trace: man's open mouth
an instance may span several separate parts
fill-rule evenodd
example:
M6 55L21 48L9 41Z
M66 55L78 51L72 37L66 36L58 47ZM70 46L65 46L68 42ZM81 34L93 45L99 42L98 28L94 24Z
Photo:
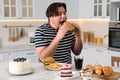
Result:
M61 21L60 24L63 25L63 23L66 21Z

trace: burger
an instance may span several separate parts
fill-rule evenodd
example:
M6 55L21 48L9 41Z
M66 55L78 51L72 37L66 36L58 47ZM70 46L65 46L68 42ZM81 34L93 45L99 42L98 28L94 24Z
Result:
M59 22L61 23L62 26L63 24L64 23L70 25L70 30L67 32L71 32L71 33L76 31L76 30L73 24L69 22L65 21L67 22L64 21Z
M70 29L68 32L75 32L76 30L74 26L74 25L71 24Z
M52 57L49 57L45 58L42 62L44 65L45 66L49 65L53 63L55 63L55 59Z

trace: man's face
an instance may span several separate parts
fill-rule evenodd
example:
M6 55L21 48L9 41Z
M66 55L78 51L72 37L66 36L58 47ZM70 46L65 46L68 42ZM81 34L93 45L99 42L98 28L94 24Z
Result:
M50 18L50 23L51 21L53 25L54 24L55 25L57 29L61 26L61 22L65 22L67 19L66 12L64 8L65 7L58 7L58 15L56 17L55 15L51 17Z

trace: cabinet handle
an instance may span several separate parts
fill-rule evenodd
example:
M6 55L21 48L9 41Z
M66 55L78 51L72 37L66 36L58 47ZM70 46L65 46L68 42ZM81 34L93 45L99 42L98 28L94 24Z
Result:
M83 49L89 49L85 47L84 47Z
M101 50L95 50L98 52L104 52Z
M27 53L27 55L31 55L36 53Z

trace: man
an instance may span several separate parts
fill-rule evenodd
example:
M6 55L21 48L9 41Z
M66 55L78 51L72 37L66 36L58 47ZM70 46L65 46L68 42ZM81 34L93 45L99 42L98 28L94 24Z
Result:
M54 3L51 3L53 4L49 5L46 11L46 15L48 18L48 23L46 23L38 27L37 28L35 32L35 44L36 50L38 54L41 61L43 61L45 58L50 57L54 57L54 58L57 62L64 63L71 63L71 49L72 51L75 55L79 55L82 49L83 45L82 46L81 36L80 27L78 25L74 24L72 24L75 28L75 32L70 32L69 33L70 27L71 29L70 24L66 23L67 19L67 15L66 14L67 10L66 9L66 5L65 3L58 2Z

